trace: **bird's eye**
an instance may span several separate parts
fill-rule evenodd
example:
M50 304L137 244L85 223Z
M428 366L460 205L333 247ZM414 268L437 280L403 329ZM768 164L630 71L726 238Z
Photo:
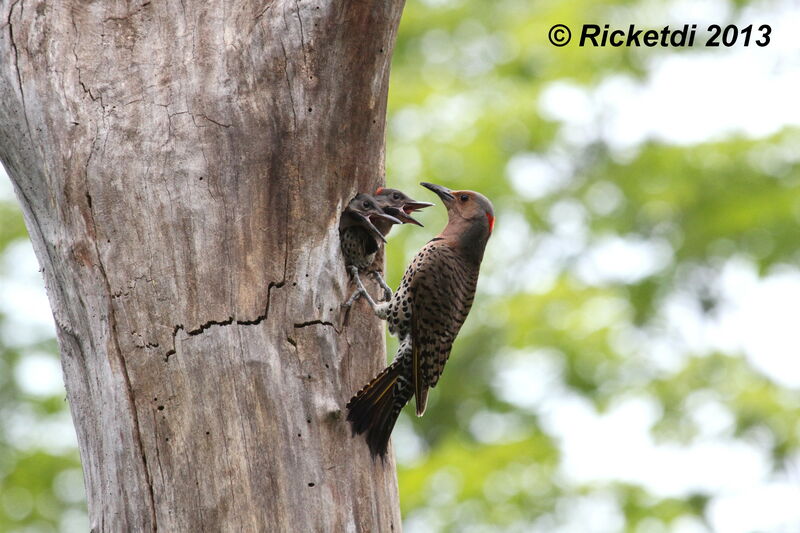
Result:
M463 202L464 202L468 201L469 197L468 195L464 194L460 196L460 200Z
M370 207L370 203L366 201L362 203L364 208L368 208Z
M400 199L400 195L396 193L393 195L393 199L395 200L399 200Z

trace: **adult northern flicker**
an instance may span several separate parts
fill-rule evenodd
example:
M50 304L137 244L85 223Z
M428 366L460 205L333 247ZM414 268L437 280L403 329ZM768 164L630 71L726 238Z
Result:
M382 232L372 223L379 220L388 224L400 224L400 220L385 213L378 205L374 198L366 194L358 193L349 203L341 217L339 230L340 234L340 243L346 266L353 276L359 290L363 290L363 285L360 280L358 272L369 268L372 264L381 243L385 243L385 238Z
M434 205L433 203L416 201L411 198L400 190L380 187L376 191L374 198L379 207L386 213L398 219L404 224L413 224L423 227L423 224L411 216L411 213ZM372 273L378 282L384 290L384 299L388 301L392 296L392 290L386 283L380 271L374 269ZM385 220L373 220L374 224L384 236L388 235L393 224Z
M427 188L435 192L446 206L449 220L444 230L419 251L405 272L400 286L389 302L377 304L365 293L367 299L379 317L387 320L390 332L398 336L400 345L394 361L349 401L347 419L351 422L354 433L366 433L366 440L373 455L384 457L392 430L401 409L415 395L417 416L424 414L429 389L437 384L450 353L452 345L472 305L483 254L494 225L493 205L486 197L474 191L452 191L439 185L421 183Z

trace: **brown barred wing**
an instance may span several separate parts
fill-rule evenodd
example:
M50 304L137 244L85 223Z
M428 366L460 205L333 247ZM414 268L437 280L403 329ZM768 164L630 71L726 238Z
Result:
M477 269L473 272L460 256L449 246L440 241L428 244L415 259L417 265L409 286L412 292L411 313L412 360L412 378L416 399L416 410L418 417L424 413L427 401L428 389L436 385L451 351L452 345L471 308L477 280Z

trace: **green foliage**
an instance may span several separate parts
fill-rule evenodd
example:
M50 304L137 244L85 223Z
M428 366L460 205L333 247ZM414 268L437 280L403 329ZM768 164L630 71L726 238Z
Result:
M690 345L665 317L670 302L680 297L697 311L696 322L714 322L726 304L719 288L723 270L732 261L745 262L763 278L779 271L798 272L797 227L800 216L800 169L796 152L800 131L789 128L762 138L726 135L695 145L675 145L650 139L626 151L615 148L604 135L602 119L588 129L584 143L565 141L563 125L542 109L541 98L557 82L590 91L612 76L645 81L653 61L672 55L690 56L694 50L556 47L547 44L547 28L559 22L576 27L591 21L631 21L643 14L666 20L671 3L624 0L557 2L454 0L410 0L406 6L393 59L388 118L387 182L422 200L436 200L416 183L423 180L482 192L494 200L497 216L496 232L488 247L476 302L423 418L403 413L395 437L403 515L412 531L555 531L590 502L607 510L598 530L636 532L668 529L684 519L708 528L709 504L717 493L704 487L667 495L627 479L582 480L566 474L563 465L569 446L553 427L552 405L579 404L602 417L634 397L657 412L648 432L656 445L687 446L712 439L757 447L779 474L800 450L800 426L795 390L762 373L733 345L727 349ZM22 345L6 342L9 318L0 314L0 489L0 531L70 529L63 519L84 505L73 487L78 453L18 440L19 423L40 424L65 413L63 396L34 396L19 388L16 369L32 352L56 354L53 341ZM389 284L396 285L410 256L446 222L440 205L419 215L426 228L400 227L391 234L387 263ZM590 274L594 248L618 240L644 247L658 261L637 275ZM509 163L520 157L545 155L559 152L564 178L555 188L531 195L509 177ZM12 203L0 201L0 252L26 235L20 214ZM508 383L534 372L550 372L548 380L534 379L528 399ZM705 408L719 415L712 430L700 413ZM731 2L731 17L748 2ZM545 179L533 172L527 180ZM583 523L573 530L591 530ZM594 442L578 443L591 450Z
M609 498L622 515L622 524L600 529L634 531L658 521L665 527L689 516L705 524L712 493L701 489L676 498L652 493L633 483L565 481L559 471L561 442L542 420L543 407L511 400L501 375L547 352L559 362L556 380L568 396L586 399L599 416L634 394L653 402L660 412L650 431L655 443L686 447L709 437L696 416L700 404L718 404L734 421L712 436L759 447L770 458L777 473L800 448L794 392L760 373L737 351L704 353L681 345L680 334L667 328L664 312L671 299L684 296L701 310L698 319L713 321L723 305L718 286L723 267L731 260L745 261L763 276L798 263L797 229L800 200L800 167L786 153L798 142L800 131L788 129L764 138L731 136L693 145L678 146L651 140L623 153L609 145L600 126L587 144L564 144L560 125L542 110L539 99L554 81L590 89L611 75L644 80L654 57L695 52L662 50L554 48L547 43L547 29L557 22L576 27L585 21L630 21L644 10L642 2L488 2L466 1L408 2L402 21L392 68L388 129L387 182L423 200L432 200L416 183L423 180L483 192L493 200L497 213L496 234L488 249L476 303L422 419L403 414L394 446L401 460L399 478L403 513L413 531L461 531L470 525L477 531L546 531L568 522L561 508L585 497ZM595 247L614 238L652 247L661 254L660 264L639 276L587 278L581 267ZM529 200L509 178L508 163L518 155L544 156L555 149L566 152L569 163L563 184ZM398 281L410 256L446 222L440 206L420 215L427 228L402 228L391 236L387 265L390 284ZM577 214L585 233L572 235L562 229L564 205ZM679 356L668 365L650 354L666 344ZM514 482L528 467L537 473L539 484ZM651 10L667 18L668 3L648 3ZM554 254L549 247L555 240L571 250ZM502 234L504 225L511 225L514 238ZM730 13L746 4L738 1Z
M27 233L25 229L23 219L17 206L9 202L0 202L0 220L3 222L0 225L0 249L4 249L7 244L13 240L23 238L27 238Z

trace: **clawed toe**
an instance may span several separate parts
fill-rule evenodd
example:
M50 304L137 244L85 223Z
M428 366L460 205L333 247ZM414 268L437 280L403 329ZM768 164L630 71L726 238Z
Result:
M356 290L351 296L343 305L347 308L351 307L362 295L362 291L360 290Z

